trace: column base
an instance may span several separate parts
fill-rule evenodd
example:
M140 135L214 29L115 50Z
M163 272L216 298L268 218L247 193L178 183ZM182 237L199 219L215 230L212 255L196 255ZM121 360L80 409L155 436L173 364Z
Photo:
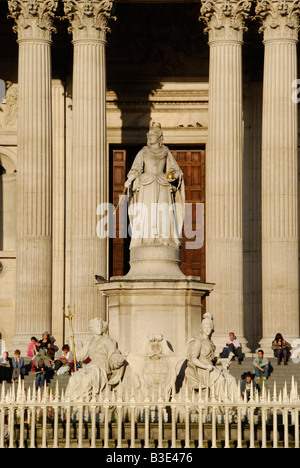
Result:
M22 358L27 356L27 349L28 345L31 341L31 339L34 335L38 340L42 339L42 335L43 331L47 331L45 330L41 331L30 334L17 334L12 338L10 346L8 347L8 351L10 355L10 357L13 357L14 351L17 349L21 351Z
M267 337L263 337L259 343L259 347L257 350L261 349L264 351L264 355L267 357L274 357L274 353L272 349L272 343L275 338L275 334L274 336ZM283 334L284 339L292 345L293 341L295 340L299 340L299 336L291 336L285 335Z
M215 356L217 357L223 350L225 344L228 340L229 339L229 335L228 334L224 335L213 334L212 339L216 347ZM252 356L251 350L248 346L248 342L246 338L237 336L237 340L241 343L242 349L242 351L246 356L250 355Z

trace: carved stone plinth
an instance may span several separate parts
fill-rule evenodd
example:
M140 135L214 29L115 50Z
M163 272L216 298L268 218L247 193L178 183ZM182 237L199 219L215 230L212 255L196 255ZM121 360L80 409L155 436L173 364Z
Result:
M121 350L138 353L150 333L162 333L168 342L172 344L173 349L176 354L184 357L186 344L189 339L200 331L201 321L201 306L203 298L211 293L214 285L191 279L179 280L170 279L163 281L156 280L142 281L122 280L114 280L98 286L99 292L108 297L108 317L110 329L110 336L118 342Z

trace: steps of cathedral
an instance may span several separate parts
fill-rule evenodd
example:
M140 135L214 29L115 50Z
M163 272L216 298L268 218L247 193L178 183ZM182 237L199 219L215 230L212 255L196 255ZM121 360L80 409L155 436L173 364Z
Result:
M300 364L296 364L289 360L288 366L284 366L283 363L279 367L277 364L277 360L273 358L270 358L271 372L269 377L265 382L266 389L272 391L273 393L274 383L276 381L277 392L282 391L286 382L288 393L291 388L292 377L294 376L294 381L298 383L298 389L300 392ZM232 375L238 380L242 380L244 377L246 372L250 371L254 373L253 363L254 357L253 358L247 357L244 360L241 365L239 365L237 359L231 363L229 370ZM55 390L57 381L58 382L60 390L65 390L71 377L68 375L59 376L55 375L49 377L47 387ZM24 377L25 388L33 387L35 380L35 373L31 371ZM26 364L31 361L26 360Z
M276 381L277 392L282 391L286 381L287 389L289 392L291 388L292 376L298 384L298 390L300 390L300 364L295 364L289 359L288 366L283 366L283 361L279 367L275 358L268 358L271 366L271 372L269 378L265 382L266 389L271 391L271 395L274 387L274 382ZM231 363L229 370L232 375L238 380L243 378L245 373L249 371L254 372L253 361L255 357L254 355L253 358L246 357L240 366L237 359Z
M286 383L288 393L291 388L292 376L298 385L298 389L300 392L300 364L296 364L289 360L288 366L284 366L283 363L279 367L277 364L277 360L273 358L270 358L271 372L269 377L265 382L266 389L271 391L271 395L274 388L274 383L276 380L276 386L277 392L282 391ZM253 361L255 356L253 354L253 358L246 357L240 366L236 358L231 364L229 370L236 380L241 380L245 377L245 373L250 371L254 374ZM50 374L47 384L47 386L55 391L57 381L58 382L60 391L66 389L71 376L67 375L59 376ZM35 382L35 373L30 370L24 378L25 388L33 387ZM25 361L27 365L31 361L27 359Z

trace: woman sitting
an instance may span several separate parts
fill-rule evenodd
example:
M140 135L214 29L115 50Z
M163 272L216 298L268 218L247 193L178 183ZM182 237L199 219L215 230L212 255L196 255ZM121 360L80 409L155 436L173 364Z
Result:
M291 346L283 337L281 333L277 333L275 338L273 342L272 343L272 350L274 351L274 355L277 359L277 364L281 366L281 361L283 357L284 363L284 365L288 365L288 358L290 354L290 350Z

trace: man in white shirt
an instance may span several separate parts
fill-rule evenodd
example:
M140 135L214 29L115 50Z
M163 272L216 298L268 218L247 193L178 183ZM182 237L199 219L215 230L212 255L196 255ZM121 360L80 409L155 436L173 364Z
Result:
M225 343L222 354L221 353L221 358L228 358L231 351L234 355L234 356L238 358L238 362L240 366L241 365L243 358L242 348L240 343L235 336L234 332L230 332L229 335L229 340Z

